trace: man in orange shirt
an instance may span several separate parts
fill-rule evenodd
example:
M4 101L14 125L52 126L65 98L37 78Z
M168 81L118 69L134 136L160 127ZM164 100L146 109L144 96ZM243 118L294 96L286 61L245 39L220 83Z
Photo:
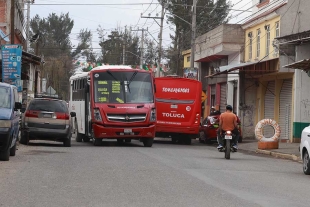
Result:
M230 131L235 135L232 140L233 142L233 147L234 149L238 149L237 144L238 133L237 122L237 116L231 111L233 110L231 105L227 105L226 108L226 112L222 113L220 116L219 121L218 138L219 146L216 148L220 149L223 148L223 135L226 131Z

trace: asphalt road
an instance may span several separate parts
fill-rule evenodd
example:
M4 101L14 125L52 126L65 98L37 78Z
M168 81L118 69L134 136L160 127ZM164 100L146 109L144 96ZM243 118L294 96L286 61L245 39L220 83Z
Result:
M239 152L231 155L231 160L224 160L224 154L217 151L215 147L201 144L196 141L190 146L173 144L169 141L157 140L152 148L146 148L138 141L118 146L115 141L104 141L102 146L96 147L89 143L77 143L72 140L72 148L64 148L61 143L35 141L28 146L19 145L17 155L11 158L9 162L0 162L0 206L9 207L74 207L127 206L140 207L162 206L177 207L188 206L192 207L213 206L238 206L253 207L251 206L286 207L310 206L310 177L303 174L301 163L268 157L246 154Z

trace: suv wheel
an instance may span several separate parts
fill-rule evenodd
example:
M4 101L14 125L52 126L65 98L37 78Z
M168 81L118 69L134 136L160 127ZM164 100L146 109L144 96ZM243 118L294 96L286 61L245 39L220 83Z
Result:
M4 151L0 151L0 160L5 161L9 161L10 152L10 148L8 148L8 149Z
M16 147L17 143L15 141L15 145L10 149L10 156L15 156L16 152Z
M66 138L63 142L64 147L71 147L71 138Z
M29 138L27 133L23 132L21 132L21 136L20 141L21 144L28 145L29 143Z
M304 174L309 175L310 175L310 164L309 155L307 151L308 150L306 150L303 155L303 170Z

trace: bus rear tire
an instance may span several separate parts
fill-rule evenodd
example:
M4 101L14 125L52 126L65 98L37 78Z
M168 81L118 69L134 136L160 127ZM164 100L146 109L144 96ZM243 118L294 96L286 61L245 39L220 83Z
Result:
M184 136L183 139L183 143L186 145L191 145L191 142L192 140L190 136Z
M154 139L155 138L145 138L143 141L144 147L152 147Z
M102 142L102 139L98 138L93 138L93 142L94 146L101 146Z

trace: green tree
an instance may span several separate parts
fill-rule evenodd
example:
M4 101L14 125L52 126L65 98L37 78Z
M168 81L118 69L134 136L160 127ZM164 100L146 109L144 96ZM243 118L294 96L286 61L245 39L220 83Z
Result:
M191 48L191 27L190 23L192 22L192 8L193 0L169 0L169 5L167 0L157 0L161 3L163 1L166 5L168 18L166 23L173 25L175 28L174 34L171 36L172 42L172 46L167 50L168 59L170 59L170 65L172 69L172 72L180 72L183 66L183 58L180 52ZM196 31L196 37L201 35L207 32L228 21L228 17L229 9L231 5L227 0L199 0L197 4L196 15L197 28Z
M47 78L47 86L50 86L57 90L58 94L62 96L64 99L68 100L69 79L73 72L73 69L71 53L72 46L71 45L70 36L74 23L74 21L70 18L68 13L59 15L52 13L46 18L41 18L37 14L30 22L30 31L31 37L38 33L39 37L35 43L34 41L31 45L32 50L36 52L34 53L39 56L44 56L45 63L41 70L41 78Z

